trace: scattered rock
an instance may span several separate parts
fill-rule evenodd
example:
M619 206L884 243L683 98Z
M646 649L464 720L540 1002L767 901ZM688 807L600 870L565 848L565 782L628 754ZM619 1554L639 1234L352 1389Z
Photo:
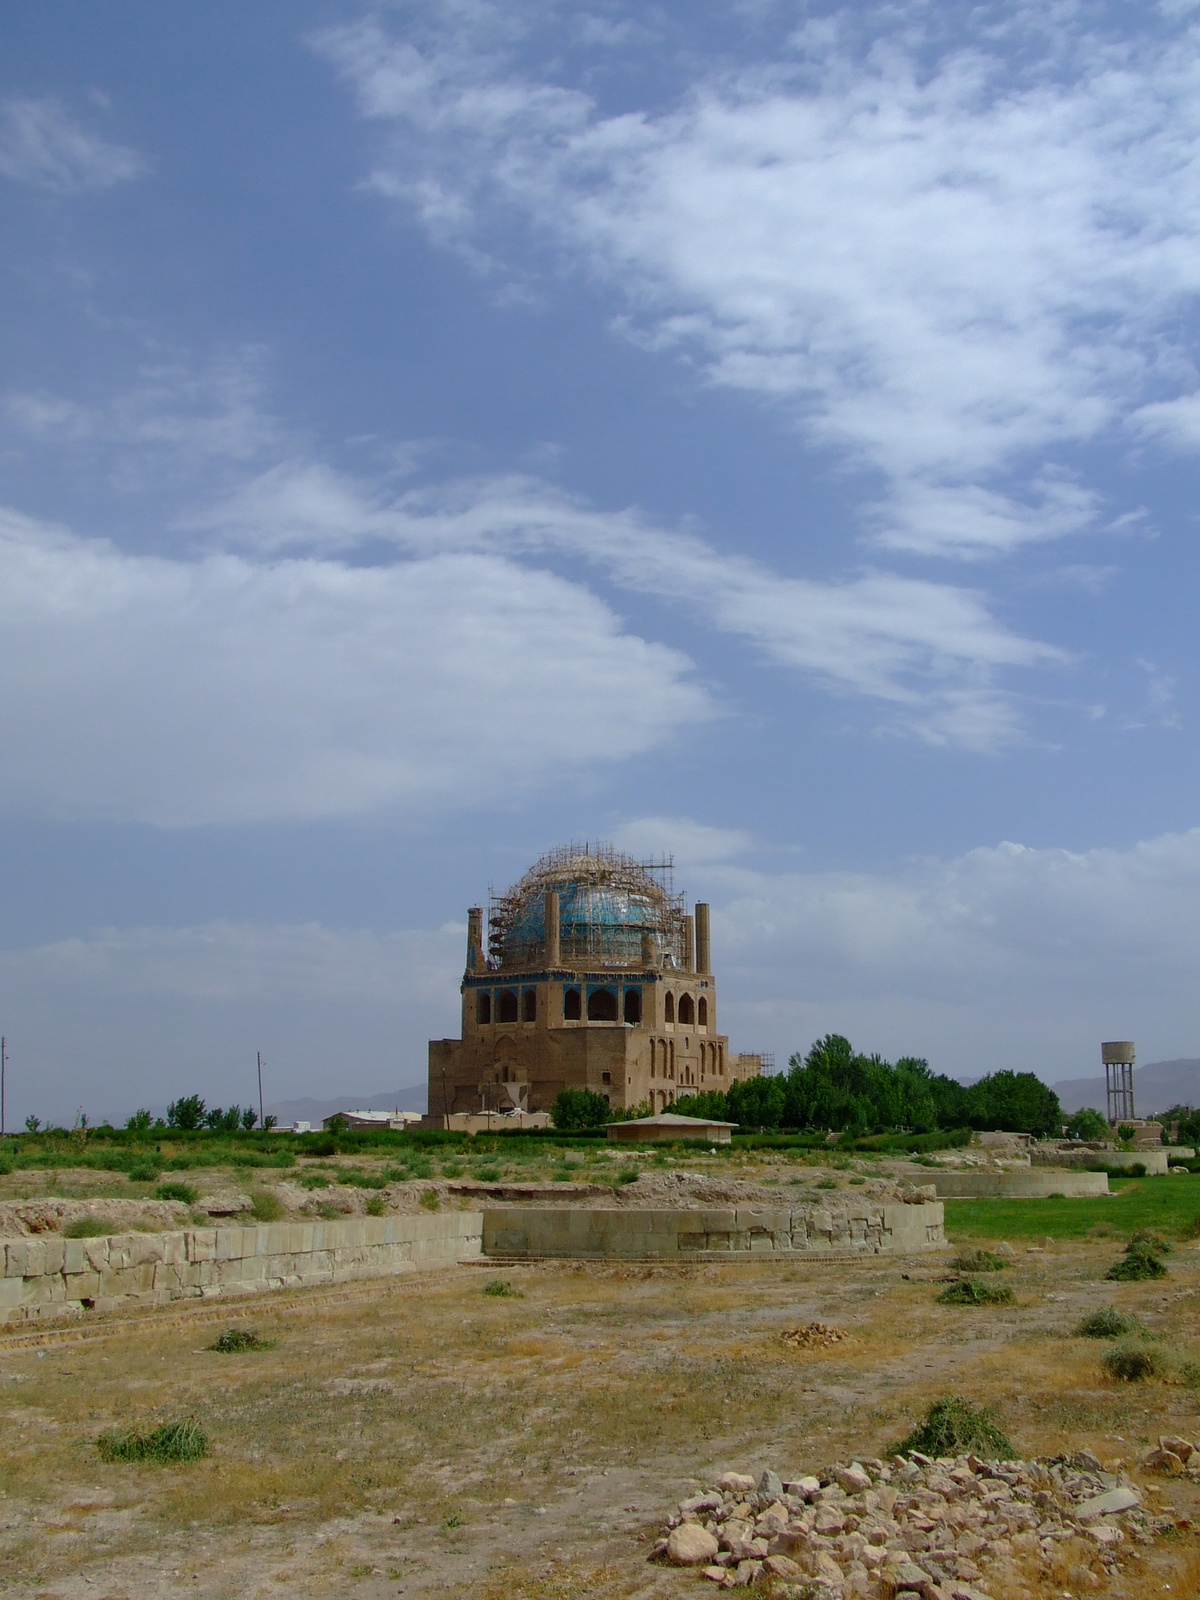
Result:
M212 1217L224 1217L238 1215L252 1210L252 1202L246 1194L222 1191L201 1197L197 1204Z
M719 1550L717 1539L698 1523L685 1522L671 1531L666 1542L666 1553L670 1561L679 1565L700 1565L712 1563Z
M1144 1470L1175 1476L1183 1472L1185 1463L1178 1454L1164 1447L1159 1447L1151 1452L1141 1463Z
M826 1348L850 1338L847 1331L830 1325L815 1322L804 1326L784 1331L780 1336L782 1342L792 1348L800 1349Z
M849 1467L835 1469L836 1482L847 1495L861 1493L871 1488L872 1480L863 1466L856 1462Z
M1082 1522L1123 1512L1140 1506L1141 1498L1137 1490L1129 1486L1120 1486L1109 1491L1090 1498L1077 1508L1076 1517Z
M1179 1436L1162 1436L1159 1440L1159 1448L1170 1452L1179 1457L1182 1462L1186 1464L1192 1455L1196 1453L1196 1445Z
M758 1483L758 1492L760 1496L764 1496L769 1500L779 1499L784 1492L782 1481L774 1471L768 1469L763 1472Z
M757 1480L753 1476L734 1472L726 1472L718 1481L720 1490L727 1492L752 1493L755 1489Z

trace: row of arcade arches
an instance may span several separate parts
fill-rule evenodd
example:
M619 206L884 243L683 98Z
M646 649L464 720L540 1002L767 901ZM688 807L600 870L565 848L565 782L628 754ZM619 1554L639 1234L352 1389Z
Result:
M668 992L665 997L664 1006L664 1022L669 1025L674 1025L677 1019L680 1025L686 1027L695 1025L705 1029L708 1025L708 999L702 995L696 1003L690 994L685 993L676 998L672 992Z
M528 987L519 993L516 989L502 989L493 997L489 991L480 991L476 997L476 1023L481 1026L496 1023L537 1022L538 1000L536 988ZM642 1020L642 996L639 988L626 988L620 997L616 988L601 987L590 990L586 999L586 1017L588 1021L639 1024ZM579 987L567 987L563 994L563 1018L569 1021L583 1021L585 1005L583 993Z

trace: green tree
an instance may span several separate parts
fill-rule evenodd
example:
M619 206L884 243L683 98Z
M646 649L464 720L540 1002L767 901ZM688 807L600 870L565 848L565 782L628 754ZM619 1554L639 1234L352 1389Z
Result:
M35 1115L30 1115L25 1118L24 1126L27 1132L31 1134L36 1134L41 1126L40 1119Z
M151 1128L153 1121L152 1113L148 1109L140 1108L126 1120L125 1129L132 1132L142 1132L147 1131Z
M551 1106L550 1115L554 1127L561 1131L581 1131L604 1126L609 1119L610 1113L609 1103L600 1095L590 1090L569 1088L561 1091Z
M206 1114L206 1106L202 1097L194 1094L169 1103L167 1110L167 1124L169 1128L185 1131L195 1131L203 1125Z
M1021 1132L1037 1135L1055 1134L1062 1127L1063 1118L1057 1095L1032 1072L1015 1073L1005 1069L986 1076L968 1087L966 1099L967 1123L975 1129Z
M1093 1108L1085 1107L1073 1114L1067 1121L1065 1125L1068 1136L1087 1141L1095 1141L1107 1138L1109 1131L1108 1123L1102 1114Z
M731 1115L728 1099L725 1092L717 1090L699 1092L692 1095L680 1097L670 1108L675 1113L687 1116L733 1122L738 1119Z
M241 1115L241 1126L244 1131L251 1131L254 1127L258 1119L257 1114L252 1108L246 1108Z

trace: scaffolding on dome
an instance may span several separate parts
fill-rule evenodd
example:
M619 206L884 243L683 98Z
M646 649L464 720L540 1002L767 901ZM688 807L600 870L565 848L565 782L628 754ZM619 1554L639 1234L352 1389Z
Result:
M587 842L560 846L546 854L504 894L489 893L488 966L495 970L533 966L543 960L545 948L544 894L553 889L560 898L560 951L563 964L629 967L642 965L648 939L655 962L678 967L683 965L685 900L674 891L674 859L668 856L655 861L639 861L605 843Z

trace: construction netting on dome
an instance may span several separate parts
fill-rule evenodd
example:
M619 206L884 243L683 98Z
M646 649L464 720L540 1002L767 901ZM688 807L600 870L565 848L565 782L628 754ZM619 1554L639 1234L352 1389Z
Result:
M489 914L489 965L512 970L541 963L545 946L545 894L552 890L559 894L560 950L563 963L619 967L640 965L648 947L654 959L667 965L683 965L684 901L674 892L672 859L643 863L603 843L564 845L542 857L506 894L491 896Z

